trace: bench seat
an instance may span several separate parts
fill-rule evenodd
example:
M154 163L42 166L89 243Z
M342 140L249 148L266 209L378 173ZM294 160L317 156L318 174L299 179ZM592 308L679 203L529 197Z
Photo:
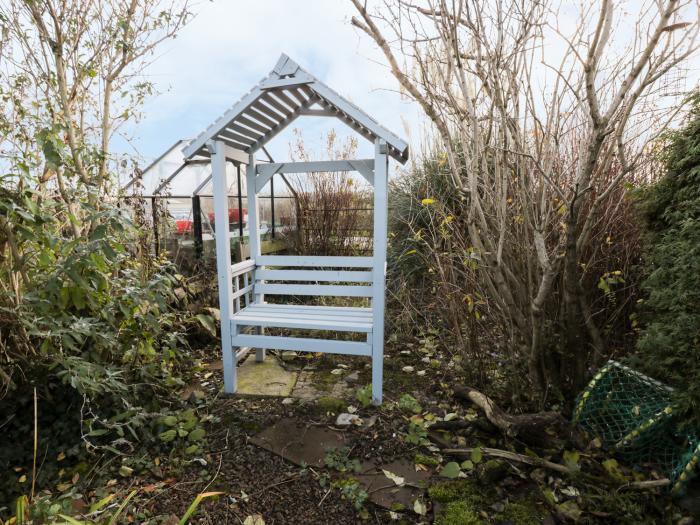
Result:
M232 317L232 323L238 326L253 326L265 328L279 328L325 330L367 333L372 333L372 309L357 307L339 307L258 303L253 303L235 313Z

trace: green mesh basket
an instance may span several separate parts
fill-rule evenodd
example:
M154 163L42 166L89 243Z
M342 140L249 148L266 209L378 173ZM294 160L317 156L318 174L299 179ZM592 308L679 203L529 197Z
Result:
M671 490L675 493L680 493L694 473L700 457L700 448L697 436L681 432L674 416L671 388L615 361L611 360L600 370L577 398L573 418L588 434L599 437L604 448L614 451L627 462L643 468L655 468L664 472L671 481Z

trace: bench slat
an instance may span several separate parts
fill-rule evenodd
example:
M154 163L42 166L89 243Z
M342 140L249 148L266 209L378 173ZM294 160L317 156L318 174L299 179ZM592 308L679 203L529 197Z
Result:
M337 256L272 256L268 255L256 257L256 261L259 266L324 267L373 268L373 257Z
M372 329L371 321L352 321L318 317L314 318L297 315L293 317L271 316L268 317L264 316L239 314L233 317L233 322L238 325L245 325L274 328L288 328L335 331L371 333Z
M320 285L307 285L275 284L255 283L255 294L283 295L324 296L357 297L372 297L373 293L372 286Z
M252 310L266 312L281 312L293 315L300 313L311 313L315 315L327 314L332 316L351 317L363 317L372 318L372 308L352 307L332 307L308 305L295 305L267 303L255 303L247 307Z
M303 338L298 338L252 335L237 335L232 337L232 346L245 347L301 351L331 353L350 355L371 356L371 345L363 342L343 341Z
M261 269L256 271L256 279L263 280L311 281L338 282L357 282L372 283L372 272L350 271L324 270L275 270Z

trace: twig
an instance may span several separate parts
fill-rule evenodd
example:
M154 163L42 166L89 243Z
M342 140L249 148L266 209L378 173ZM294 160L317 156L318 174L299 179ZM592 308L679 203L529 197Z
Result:
M331 489L328 489L327 491L319 502L318 507L320 507L321 506L323 502L330 493L331 491Z
M516 453L499 449L489 448L484 447L480 449L483 454L488 456L495 457L527 464L534 466L547 468L568 475L574 474L573 470L563 465L539 458L535 458L521 454ZM462 449L443 449L442 453L453 455L461 455L470 456L474 448L464 448Z
M662 478L664 479L630 482L618 488L618 491L626 489L639 490L643 490L664 487L671 485L671 480L667 478Z

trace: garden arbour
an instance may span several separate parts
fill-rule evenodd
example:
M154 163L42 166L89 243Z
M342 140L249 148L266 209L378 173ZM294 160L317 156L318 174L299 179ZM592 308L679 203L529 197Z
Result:
M387 189L389 156L404 164L408 157L408 145L361 110L304 70L283 54L271 73L183 150L185 160L209 158L211 162L216 223L225 226L215 229L225 393L236 392L236 364L239 357L250 348L256 348L256 360L263 361L266 348L285 350L321 352L372 357L373 401L378 405L382 400L382 383L387 235ZM262 256L260 248L258 193L276 173L359 172L374 189L373 234L373 255L365 257L300 256ZM299 116L335 117L375 145L374 157L367 159L256 164L254 154ZM232 265L228 225L228 200L226 178L226 162L245 166L247 187L250 259ZM268 303L265 296L348 297L367 298L370 304L366 307L351 307ZM264 328L298 329L366 334L366 341L306 338L264 335Z

